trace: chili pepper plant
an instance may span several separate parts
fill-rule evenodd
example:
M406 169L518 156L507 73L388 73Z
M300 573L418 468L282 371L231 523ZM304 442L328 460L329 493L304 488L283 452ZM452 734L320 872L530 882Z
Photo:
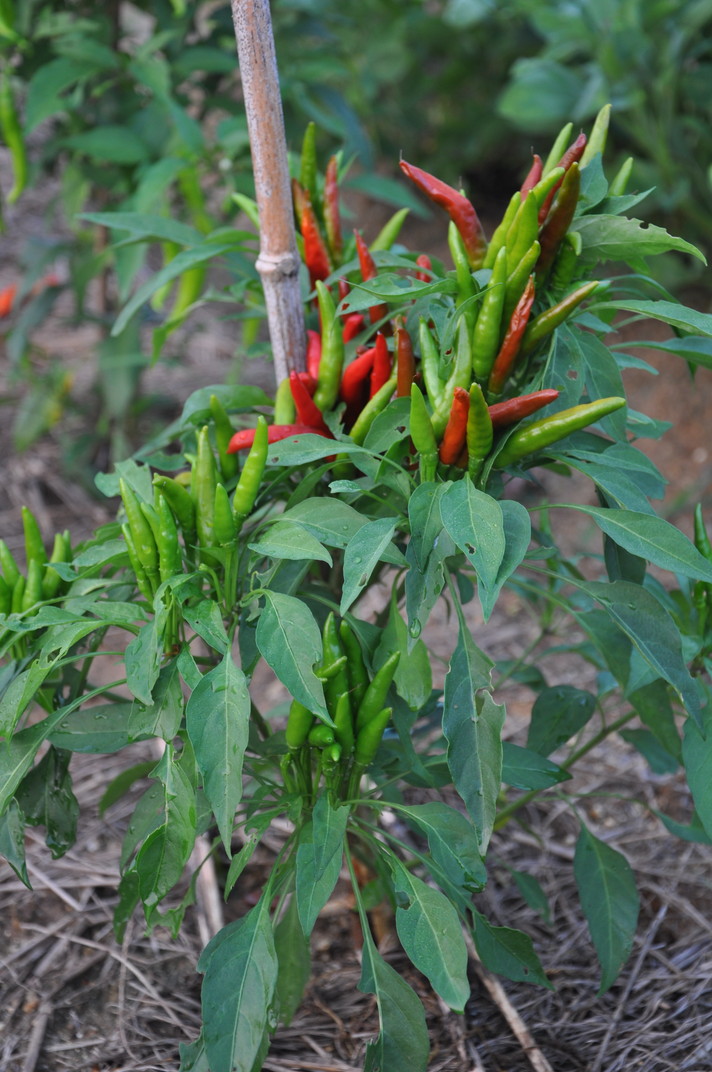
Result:
M362 991L375 996L380 1023L364 1054L365 1069L425 1070L429 1058L424 1008L410 985L377 950L368 913L378 902L390 907L402 949L446 1005L461 1013L468 999L468 940L489 970L550 988L546 959L516 922L496 926L482 910L490 841L532 797L569 803L580 827L573 866L604 992L613 985L631 949L639 909L635 878L624 854L599 836L571 785L576 762L608 736L622 735L645 755L685 769L694 807L687 824L659 819L686 839L712 838L712 687L712 552L699 508L694 542L653 512L665 481L637 444L665 427L626 406L621 371L643 363L618 332L619 318L657 318L673 329L665 349L689 363L709 365L712 318L680 305L648 275L647 258L669 250L699 257L693 245L629 216L640 200L621 173L607 178L602 162L608 110L587 134L562 138L535 160L489 235L466 194L404 160L402 172L443 214L452 263L400 244L401 212L378 237L344 230L339 203L340 158L318 167L313 132L308 130L293 186L308 340L306 369L295 365L271 398L255 385L213 386L193 393L175 424L96 483L119 502L117 519L77 546L62 532L49 553L31 512L25 510L25 566L1 543L0 850L25 883L24 826L44 825L49 850L60 856L73 842L78 811L70 780L73 753L115 753L133 742L157 740L162 756L129 766L105 788L102 811L131 791L137 801L120 856L115 928L119 940L132 913L177 931L194 897L196 873L186 870L198 834L225 865L224 893L230 896L275 820L285 829L258 903L218 933L201 955L204 1031L182 1050L182 1069L250 1072L262 1067L274 1030L295 1015L310 974L309 936L341 876L349 884L361 929ZM536 637L514 660L498 661L488 646L488 629L505 588L536 621ZM571 510L590 519L601 537L590 553L565 554L558 543ZM508 681L530 689L531 711L526 736L511 740L505 719ZM590 480L590 503L552 502L546 491L548 470ZM546 658L552 644L592 668L584 688L561 683ZM285 699L269 710L251 679L265 665L283 686ZM434 612L449 649L443 674L427 640ZM123 650L115 681L95 671Z

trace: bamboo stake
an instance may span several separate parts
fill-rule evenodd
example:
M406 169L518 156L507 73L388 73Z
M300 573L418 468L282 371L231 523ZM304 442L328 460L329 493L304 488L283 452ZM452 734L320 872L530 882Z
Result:
M267 0L232 0L232 12L245 105L260 223L260 252L256 266L263 284L277 383L288 376L291 369L300 371L305 369L306 336L299 280L300 260L296 249L290 179L288 170L284 124L269 4Z

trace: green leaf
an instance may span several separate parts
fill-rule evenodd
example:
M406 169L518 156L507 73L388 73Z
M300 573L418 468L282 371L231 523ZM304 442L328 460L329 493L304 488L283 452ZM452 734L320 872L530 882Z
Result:
M394 874L394 887L396 895L396 928L404 950L415 967L428 978L433 988L447 1005L455 1011L462 1012L470 994L467 972L468 955L457 912L448 899L438 890L432 888L404 868L393 856L390 861Z
M628 311L638 314L642 317L655 319L667 324L678 330L700 336L712 337L712 314L699 311L671 301L661 300L650 300L622 299L601 303L596 307L602 310L619 309Z
M69 766L70 754L51 747L25 777L17 790L16 798L26 822L32 825L43 825L46 830L46 843L54 859L62 856L75 843L79 806L73 791Z
M678 762L682 761L681 741L672 704L670 698L668 685L663 680L658 680L628 693L628 699L635 709L644 725L649 729L663 750L674 757Z
M206 642L207 646L223 656L228 651L230 644L218 604L213 600L203 600L194 607L184 606L182 614L185 620L192 630Z
M708 368L712 368L712 338L703 336L688 336L681 338L674 338L666 341L644 340L634 340L626 341L624 345L628 348L640 345L648 349L653 349L673 354L682 358L686 361Z
M163 661L163 634L166 617L165 607L162 612L147 623L131 641L127 647L125 655L125 666L127 685L136 699L147 706L152 705L152 690L158 679Z
M657 516L626 510L616 510L578 504L556 504L563 508L574 509L591 516L603 532L628 552L648 560L655 566L694 579L712 581L712 564L696 548L684 533Z
M79 62L76 58L67 56L54 59L38 68L33 74L28 86L25 116L25 129L28 134L42 122L58 112L70 108L70 102L59 95L76 83L84 80L97 70L96 63Z
M292 436L271 445L269 449L267 465L271 465L293 467L305 465L321 459L333 456L337 447L334 441L319 435L306 433ZM356 444L346 440L338 440L338 453L352 455L361 454L368 457L368 452Z
M331 725L331 720L325 704L323 686L313 672L314 665L321 661L323 654L321 638L318 626L311 611L301 600L282 593L267 591L265 595L265 606L259 617L256 632L256 644L262 656L292 696Z
M262 1047L265 1032L271 1021L273 1000L278 976L278 964L269 912L269 896L263 896L259 903L243 918L223 928L206 947L198 961L198 970L205 973L202 991L203 1030L205 1050L211 1072L253 1072L254 1062Z
M247 745L250 713L250 701L245 676L235 665L232 655L228 650L220 664L208 672L194 689L186 705L186 728L195 752L196 761L203 778L203 789L214 815L226 851L229 857L235 812L242 796L242 770L244 753Z
M517 870L512 870L511 875L523 899L528 906L540 914L543 920L548 923L551 921L551 910L547 896L537 879L533 876Z
M632 870L624 856L597 838L582 824L574 855L574 872L582 907L602 971L598 996L602 995L614 982L631 951L638 918L639 898Z
M702 710L702 724L699 725L689 718L685 724L682 747L682 755L688 783L699 818L708 836L712 838L712 778L710 774L712 767L712 705L709 701Z
M514 500L502 500L499 504L501 510L505 541L505 551L493 584L489 585L481 584L478 591L484 619L488 620L493 610L502 587L522 562L530 544L531 536L531 520L528 510L520 503Z
M680 238L670 235L665 229L634 218L609 215L587 215L577 217L571 226L571 230L580 234L583 246L581 256L582 263L603 260L624 261L635 266L645 257L675 250L689 254L706 263L706 258L694 245Z
M138 852L134 865L138 877L140 897L146 909L146 918L149 923L156 905L165 897L180 879L194 845L196 830L196 811L194 791L181 765L174 760L172 745L167 744L164 754L153 772L159 780L161 815L158 825L149 833Z
M368 1043L363 1072L426 1072L429 1052L429 1040L423 1007L413 990L393 968L385 962L377 950L369 933L365 931L362 955L362 972L358 987L361 992L375 994L379 1012L380 1033L377 1039Z
M501 731L503 727L505 708L495 704L487 688L489 668L484 656L474 644L467 629L461 626L457 646L453 654L445 681L444 698L443 731L448 742L447 761L456 788L464 802L477 830L479 850L484 857L493 827L501 781L502 759Z
M300 560L306 559L326 562L330 567L334 563L331 555L319 540L301 525L285 520L280 520L269 527L263 536L256 542L248 544L249 548L261 556L267 556L275 559Z
M398 805L398 812L415 825L427 837L430 854L446 875L456 886L470 892L478 892L486 885L487 875L483 860L480 854L476 831L471 821L466 816L440 801L434 801L426 804L410 806Z
M136 703L132 704L128 724L128 734L130 739L135 740L155 737L170 741L176 736L181 726L184 708L184 701L177 660L173 659L161 668L158 679L153 691L153 702L148 708Z
M485 590L494 588L505 556L506 542L502 509L499 503L489 495L475 489L471 481L466 478L446 487L440 499L440 510L443 524L455 543L465 554L477 573L480 584Z
M408 502L408 511L411 535L410 544L413 548L418 568L424 572L429 558L435 546L435 542L443 528L440 510L440 501L445 485L432 482L427 482L420 485L415 489Z
M497 112L522 130L532 133L538 131L547 132L558 123L565 123L575 111L582 91L581 76L569 67L544 57L521 58L514 62L509 82L497 102Z
M524 790L545 789L571 778L570 773L536 752L516 745L511 742L505 741L502 746L503 752L502 783Z
M137 239L166 241L188 246L197 245L202 239L199 231L190 226L169 218L140 212L116 211L118 212L83 213L79 218L113 230L126 231Z
M487 969L514 981L533 983L551 989L555 989L545 973L528 935L516 929L492 925L480 912L474 911L473 936L478 955Z
M110 781L100 799L98 806L99 814L103 816L107 808L117 801L139 780L149 776L156 763L150 760L135 765L120 772L115 778Z
M338 879L342 864L344 837L349 816L349 807L332 808L327 793L323 793L318 799L309 824L303 828L296 855L296 896L299 919L305 935L309 937L319 914L331 895Z
M397 525L397 519L390 517L378 518L363 525L348 542L344 553L342 594L339 611L342 616L367 586L373 572L391 541Z
M32 889L27 872L25 850L25 829L23 817L16 800L12 799L0 818L0 856L4 857L19 878L28 889Z
M341 500L322 497L306 499L282 514L282 520L289 520L300 525L327 546L345 548L360 529L370 522L361 513ZM406 565L406 561L402 553L395 547L391 547L383 553L383 560L400 567Z
M311 960L309 943L303 932L298 913L296 897L292 896L287 908L275 928L274 934L275 948L279 965L279 971L276 990L280 1022L287 1027L300 1005L311 974Z
M382 633L380 642L374 656L374 671L384 664L392 653L400 651L400 658L394 677L394 683L397 692L412 710L418 710L424 706L432 690L432 668L429 653L423 641L412 637L397 605L397 592L394 586L390 605L388 621Z
M11 681L0 702L0 736L10 737L17 723L45 680L50 674L58 659L37 658Z
M644 588L626 581L608 582L579 582L579 586L603 607L610 617L628 637L646 662L656 671L656 675L668 682L676 691L692 715L697 717L699 712L699 697L694 682L687 669L682 652L680 635L672 618L655 597ZM587 629L587 614L575 613L583 628Z
M127 126L105 124L68 137L63 141L66 146L90 157L100 163L113 163L121 165L134 165L146 162L149 155L148 148L144 141Z
M654 774L662 775L675 773L679 767L679 763L677 759L661 746L657 739L650 730L638 728L636 729L623 729L619 731L621 738L631 745L644 757Z
M543 689L533 705L527 739L527 747L543 756L547 756L576 735L588 722L595 710L597 700L593 694L569 685L561 685Z
M0 745L0 815L4 811L15 792L18 785L31 766L38 750L64 717L64 712L60 708L41 722L16 733L7 741Z
M75 710L66 715L50 735L50 742L58 747L74 752L90 754L113 754L141 737L132 737L129 732L129 724L134 706L130 701L119 701Z

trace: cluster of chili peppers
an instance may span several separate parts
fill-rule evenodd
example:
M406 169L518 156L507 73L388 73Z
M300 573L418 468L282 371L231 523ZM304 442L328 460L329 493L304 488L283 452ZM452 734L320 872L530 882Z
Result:
M286 727L287 752L282 767L287 782L294 781L304 799L314 798L322 776L333 801L351 798L364 771L374 758L392 713L391 708L385 706L387 694L397 669L400 653L395 651L371 676L368 670L360 641L345 618L338 623L332 611L325 620L322 632L323 662L314 672L323 682L326 703L331 725L319 719L298 700L292 700Z
M410 434L419 462L421 481L466 470L474 481L480 479L485 462L507 429L507 438L494 463L499 468L510 466L625 405L621 397L598 399L536 420L512 431L510 427L555 401L559 392L553 388L515 395L515 384L526 381L533 359L554 332L599 286L594 279L571 287L579 253L578 236L570 229L580 196L582 167L605 146L609 106L596 119L590 138L581 133L571 141L571 123L562 130L545 162L537 155L520 189L516 191L489 242L473 206L463 193L404 160L400 165L404 173L433 203L445 209L450 218L448 237L455 270L454 339L438 338L433 324L422 317L411 335L402 317L391 318L387 303L374 303L365 314L349 311L349 288L367 283L379 273L374 253L390 247L402 222L400 213L369 248L359 232L347 250L340 227L336 157L330 159L323 183L318 183L313 124L306 133L299 180L293 184L303 254L315 296L320 329L309 329L307 372L294 372L278 387L270 443L306 431L329 437L342 428L356 444L364 442L373 422L394 397L411 397ZM437 279L428 256L420 255L414 265L416 279L431 283ZM251 446L254 432L245 429L232 437L228 450L236 452ZM353 269L338 279L338 268L357 257L360 279Z

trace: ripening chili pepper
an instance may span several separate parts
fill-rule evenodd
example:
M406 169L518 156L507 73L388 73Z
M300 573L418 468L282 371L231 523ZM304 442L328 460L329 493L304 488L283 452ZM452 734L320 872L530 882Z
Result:
M472 365L475 377L482 383L487 382L498 350L499 344L507 274L507 249L503 246L497 256L487 288L484 295L472 337Z
M364 330L366 322L363 314L356 312L346 316L342 329L342 338L345 345L354 339Z
M338 290L339 302L342 302L348 295L351 289L347 279L340 277L338 280Z
M511 315L507 331L492 366L489 376L487 387L489 393L495 395L499 394L511 372L519 352L521 341L526 330L535 297L535 288L534 277L530 275L525 289Z
M466 248L471 268L476 269L482 266L487 250L487 243L481 223L473 206L469 199L452 187L421 169L401 160L400 165L402 171L429 199L445 209L461 235Z
M597 280L592 280L582 285L555 305L541 313L529 323L521 342L521 354L526 355L530 353L562 323L566 320L577 307L596 290L599 284Z
M426 283L432 282L432 265L431 258L426 254L419 254L416 259L415 263L422 270L415 272L415 278L419 281Z
M611 104L607 102L599 111L595 120L584 151L579 162L582 169L588 165L596 154L604 154L610 120Z
M420 482L426 482L434 480L436 475L438 455L438 445L432 422L427 410L424 398L417 384L413 383L411 387L410 434L419 462Z
M541 157L537 154L533 154L533 162L530 169L525 178L520 189L520 194L523 201L531 189L539 182L542 177L543 169L543 165Z
M549 446L574 432L582 429L624 406L627 402L623 397L612 396L576 406L541 419L514 431L501 449L494 462L495 468L502 468L516 463L524 457Z
M585 149L587 142L587 136L582 132L566 151L558 162L558 167L563 168L565 174L572 164L579 162ZM539 221L542 222L546 219L554 197L561 183L552 187L539 212Z
M354 231L356 241L357 251L362 279L364 283L377 276L378 270L371 253L360 232ZM372 324L388 319L389 313L388 304L380 303L369 307L369 318Z
M296 752L304 745L314 722L314 715L306 706L294 699L291 703L285 733L286 744L290 752Z
M353 707L357 710L369 685L369 678L360 644L352 628L346 620L342 619L339 628L339 635L347 657L347 672L349 680L349 690Z
M294 424L268 425L268 444L272 444L293 436L308 434L320 434L309 426L293 423ZM256 429L244 429L234 434L229 448L231 452L238 452L252 447L256 436Z
M461 387L456 387L454 393L450 416L439 447L439 459L445 465L455 464L466 442L466 434L470 400L468 391Z
M493 404L488 407L494 431L509 426L530 415L554 401L559 395L559 391L555 389L543 389L526 395L518 396Z
M376 717L382 709L389 689L394 678L400 659L400 652L396 651L390 655L374 675L357 710L355 721L355 727L357 735Z
M411 386L414 380L416 368L412 342L410 335L402 320L399 316L396 320L395 346L396 352L397 384L396 391L396 397L409 397Z
M12 204L19 198L27 183L28 165L24 138L20 121L17 114L8 77L3 71L0 75L0 133L10 153L13 170L13 185L7 196L7 203Z
M558 165L559 161L569 142L573 129L573 122L568 122L559 132L544 163L543 174L545 176Z
M531 191L535 196L537 200L538 210L538 223L541 225L544 221L552 199L561 182L565 173L563 168L558 167L545 174L538 184Z
M233 497L232 509L237 534L241 531L242 525L253 509L259 490L266 465L269 440L269 429L264 418L261 414L258 419L249 453L244 465Z
M291 185L292 196L296 221L298 226L301 227L302 214L305 206L308 202L308 197L307 193L297 178L292 178Z
M390 378L393 364L387 341L383 333L379 331L376 336L374 349L375 351L373 365L370 377L370 386L369 397L372 398Z
M392 376L387 382L366 404L358 416L349 433L352 440L359 445L363 443L369 430L375 419L387 406L395 390L397 381L396 376Z
M468 459L468 472L470 479L475 483L478 479L485 461L492 449L493 437L493 430L491 416L482 389L478 383L472 383L469 394L470 403L467 421L466 436Z
M527 286L530 277L533 272L540 253L539 241L535 241L513 270L509 273L505 287L505 295L502 313L502 324L505 330L510 323L512 315Z
M504 246L507 234L514 218L522 202L520 192L516 191L512 196L500 223L495 230L490 240L486 256L484 260L483 267L488 268L492 268L500 249Z
M324 421L322 413L310 395L305 385L296 371L292 370L289 377L292 394L295 404L298 424L306 425L322 434L327 436L331 434Z
M437 440L441 438L449 418L454 392L457 387L468 387L472 379L473 359L473 351L466 317L461 316L457 326L456 350L452 370L433 409L432 422L433 431Z
M357 770L361 770L369 766L374 759L386 728L392 714L392 708L386 708L378 712L357 734L354 749L354 765Z
M25 551L27 566L33 561L39 561L43 567L47 561L47 555L39 526L35 517L28 507L23 505L21 511L24 535Z
M328 161L325 173L323 208L324 220L329 248L334 262L340 262L343 250L343 239L341 227L339 204L338 171L338 156L332 155Z
M4 577L10 588L13 588L18 578L21 574L18 566L14 558L5 541L0 538L0 564Z
M359 411L366 399L368 383L376 352L375 345L361 352L344 370L340 386L340 398L350 407L359 406Z
M580 193L580 167L575 161L566 171L555 202L539 235L539 241L541 249L536 265L537 280L545 280L550 272L556 253L573 220Z
M12 284L0 291L0 320L10 314L14 304L17 288L16 284Z
M218 454L218 463L223 479L230 480L236 476L238 469L237 459L231 454L227 453L227 448L234 432L233 426L223 405L214 393L209 400L209 406L214 425L215 438Z
M138 498L133 490L122 477L119 483L119 488L125 511L127 522L135 549L153 593L158 586L159 582L159 567L157 546L150 526L144 515ZM207 438L207 427L205 431Z
M344 345L341 333L341 326L336 316L336 307L331 292L323 282L318 280L316 286L321 325L322 352L317 379L317 388L314 395L314 402L322 413L332 409L338 397L344 358Z
M192 547L196 542L195 505L191 494L182 484L171 478L163 475L155 474L153 478L153 486L167 501L175 517L182 532L187 548Z
M301 214L300 228L304 243L304 260L308 270L311 287L314 288L316 281L326 279L332 270L327 249L320 232L314 211L310 202L306 201Z
M212 547L214 543L213 533L215 490L218 479L217 467L210 442L208 426L205 426L198 431L196 456L192 467L191 492L195 506L196 525L199 547L203 550L199 553L202 562L209 565L214 563L215 559L211 556L203 553L205 549Z

